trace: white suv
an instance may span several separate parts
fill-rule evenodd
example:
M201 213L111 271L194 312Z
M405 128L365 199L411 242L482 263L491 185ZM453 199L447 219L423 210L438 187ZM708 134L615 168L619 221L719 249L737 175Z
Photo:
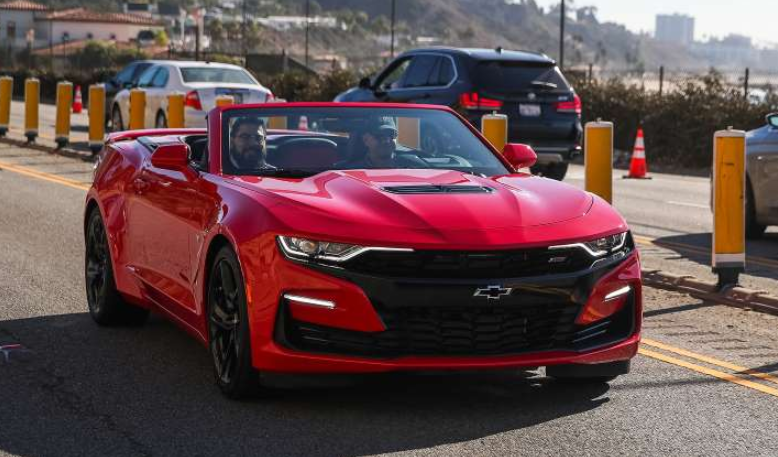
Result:
M227 64L191 61L157 61L154 65L145 70L138 80L137 87L145 90L146 94L145 127L167 127L167 113L168 95L177 92L185 94L185 127L204 127L206 123L205 114L215 106L215 98L220 95L228 95L233 97L236 104L272 102L273 96L271 91L263 86L247 71L239 66ZM129 121L129 101L130 89L124 89L117 94L110 111L113 130L117 131L127 129Z

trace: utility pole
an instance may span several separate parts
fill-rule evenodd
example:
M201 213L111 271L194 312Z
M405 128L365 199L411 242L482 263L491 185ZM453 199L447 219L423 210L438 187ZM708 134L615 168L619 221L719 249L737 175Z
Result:
M305 29L305 66L308 67L309 63L309 31L310 17L309 19L310 11L310 0L306 0L305 13L306 20Z
M247 0L242 0L242 17L241 28L242 48L242 52L244 60L244 66L246 61L247 51L247 44L246 40L247 28Z
M394 51L395 38L395 34L396 4L396 0L391 0L391 22L390 57L392 59L394 58L395 50Z
M565 0L561 0L560 11L560 32L559 55L559 68L564 70L564 44L565 22Z

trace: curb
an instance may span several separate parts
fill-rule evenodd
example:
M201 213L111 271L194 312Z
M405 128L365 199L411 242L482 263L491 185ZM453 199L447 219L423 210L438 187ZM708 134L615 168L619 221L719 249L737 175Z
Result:
M46 152L66 157L90 162L94 161L96 156L92 155L91 152L78 150L71 148L58 148L34 143L30 143L24 140L11 138L7 137L0 137L0 143L13 145L14 146Z
M693 297L723 305L735 307L747 310L752 310L778 316L778 297L772 296L765 292L737 286L723 291L718 291L716 283L709 283L687 275L676 275L658 270L642 270L643 284L655 288L685 293Z

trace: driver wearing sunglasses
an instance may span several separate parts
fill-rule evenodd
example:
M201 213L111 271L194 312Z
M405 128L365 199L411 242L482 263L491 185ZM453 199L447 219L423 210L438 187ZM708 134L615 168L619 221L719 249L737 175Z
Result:
M273 166L266 163L267 150L266 147L266 130L263 123L260 119L252 117L244 117L238 119L233 125L230 132L230 158L233 166L239 170L249 170L273 168Z
M416 156L400 155L396 153L398 130L391 118L380 117L372 120L368 123L367 127L361 135L361 139L364 146L364 153L343 164L339 164L338 168L357 169L418 168L428 168L430 166Z

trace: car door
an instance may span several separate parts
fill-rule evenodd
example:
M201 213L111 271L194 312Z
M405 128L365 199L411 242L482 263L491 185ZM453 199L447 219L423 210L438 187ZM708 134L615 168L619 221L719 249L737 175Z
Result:
M757 170L749 170L757 207L764 211L757 211L766 215L768 224L778 224L778 128L769 125L760 130L749 142L749 155L755 155L755 160L751 161L755 166Z
M399 58L388 65L376 78L373 84L372 96L372 100L381 101L395 101L397 97L401 95L401 82L410 65L413 56L405 56ZM356 101L369 101L367 100L353 100Z
M192 166L182 171L176 171L154 167L148 158L133 182L135 196L130 207L131 231L131 242L137 243L135 271L142 281L146 292L150 298L183 321L195 325L198 311L195 290L196 267L191 258L201 245L206 230L205 226L219 210L213 199L213 185L203 179L205 173Z
M147 107L146 108L146 127L166 127L166 118L164 113L165 99L167 95L167 86L169 79L169 69L164 66L160 66L154 75L149 86L146 90L147 93L146 98ZM158 119L163 123L157 123Z
M453 78L453 72L450 59L443 55L423 53L414 56L397 89L392 91L389 101L400 102L434 104L445 104L444 97L446 88ZM440 75L442 69L444 74ZM446 81L441 81L442 77Z

